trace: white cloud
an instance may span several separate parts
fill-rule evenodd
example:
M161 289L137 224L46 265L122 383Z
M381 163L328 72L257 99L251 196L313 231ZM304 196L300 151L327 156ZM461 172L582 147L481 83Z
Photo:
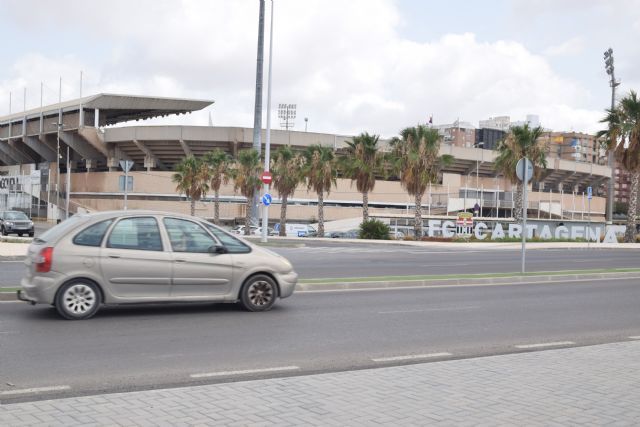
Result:
M286 102L298 104L297 129L304 129L303 117L309 117L309 129L317 132L354 133L365 131L392 136L403 127L426 121L431 113L437 123L450 122L458 118L474 122L489 116L507 114L517 119L528 113L540 114L543 125L559 129L592 130L596 113L581 108L589 94L584 88L557 75L544 57L534 54L521 44L506 40L489 43L478 40L474 34L448 34L426 43L403 39L397 30L403 18L392 0L278 0L276 4L274 43L273 105ZM59 59L33 52L14 59L10 72L0 73L0 115L6 104L2 98L6 92L27 85L33 93L39 92L39 81L44 80L50 88L57 89L57 76L62 75L67 87L63 94L65 98L75 96L79 70L85 70L85 93L108 92L214 99L213 120L216 125L253 126L253 114L258 6L254 0L183 1L113 1L101 9L86 13L85 2L69 1L62 12L56 3L11 2L12 16L27 29L60 30L95 44L100 53L80 51L74 44L64 45L68 55ZM207 123L207 112L171 119L172 123ZM268 48L268 14L265 42ZM31 11L38 9L40 15L32 16Z
M576 36L558 45L551 46L544 50L544 55L555 56L561 56L576 55L583 52L585 47L585 43L582 37Z

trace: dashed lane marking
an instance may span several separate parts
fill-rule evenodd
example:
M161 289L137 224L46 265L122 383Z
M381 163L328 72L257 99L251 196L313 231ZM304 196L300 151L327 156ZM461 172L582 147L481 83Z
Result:
M627 338L635 340L640 340L640 336L630 336Z
M446 352L442 352L438 353L420 354L410 355L406 355L389 357L375 358L370 359L375 362L389 362L400 361L413 360L433 358L443 357L447 357L453 354Z
M56 391L69 390L71 387L67 385L62 385L58 386L53 386L33 388L9 390L0 392L0 396L18 395L31 394L43 393L45 392Z
M575 345L575 342L571 341L562 341L558 342L554 342L540 343L530 344L516 345L515 347L519 349L529 349L538 348L551 347L560 346Z
M282 367L278 367L258 369L245 370L229 371L223 371L207 373L199 373L190 375L191 378L200 378L219 377L223 376L244 375L262 373L267 373L282 372L298 370L301 369L297 366L286 366Z

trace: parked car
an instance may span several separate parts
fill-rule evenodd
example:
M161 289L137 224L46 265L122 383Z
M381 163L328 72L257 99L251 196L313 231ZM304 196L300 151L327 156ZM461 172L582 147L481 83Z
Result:
M35 304L53 304L60 315L67 319L86 319L94 315L101 305L160 302L238 302L248 311L264 311L270 309L277 299L289 297L293 293L298 277L290 262L281 256L237 237L206 221L190 216L152 211L135 211L129 210L88 214L77 214L54 227L35 239L28 249L25 275L22 279L18 299Z
M28 216L24 212L18 211L4 211L0 213L0 233L4 236L11 234L16 234L19 236L26 234L33 238L34 234L34 224Z
M245 226L243 225L237 225L231 229L232 234L244 235ZM250 226L250 234L253 235L257 235L259 230L259 227L255 226Z
M316 237L317 233L316 229L311 226L307 224L287 223L285 235L288 237ZM275 231L279 233L280 228L280 224L276 223L274 227Z

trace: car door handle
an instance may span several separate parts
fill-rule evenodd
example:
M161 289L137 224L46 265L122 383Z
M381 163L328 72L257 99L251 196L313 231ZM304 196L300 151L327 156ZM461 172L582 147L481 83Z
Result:
M112 254L107 255L111 258L117 259L121 257L120 255Z
M175 259L176 262L187 262L187 260L185 259Z

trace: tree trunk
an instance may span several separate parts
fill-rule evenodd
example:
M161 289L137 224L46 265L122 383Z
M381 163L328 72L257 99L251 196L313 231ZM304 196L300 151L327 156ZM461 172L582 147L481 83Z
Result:
M323 192L319 192L318 195L318 237L324 237L324 222L323 201Z
M638 194L640 187L640 171L633 171L630 175L630 179L631 181L630 186L629 201L627 213L627 224L624 239L624 243L635 243L637 231L636 226L637 228L638 200Z
M280 215L280 225L279 236L284 237L286 236L286 216L288 197L287 195L283 195L282 198L281 210Z
M368 221L369 217L368 197L368 193L363 191L362 195L363 205L363 222L364 222Z
M196 201L193 199L191 199L190 204L190 212L191 216L195 216L195 207Z
M523 185L519 180L515 185L515 190L513 194L514 202L514 208L513 215L515 223L519 223L522 221L523 205Z
M422 209L421 205L422 199L422 193L417 192L415 196L415 213L414 232L416 240L420 240L422 236Z
M253 199L252 197L247 197L246 207L245 218L245 224L244 235L246 236L250 235L251 215L251 203Z
M220 223L219 202L219 192L217 189L214 193L214 224L219 225Z

